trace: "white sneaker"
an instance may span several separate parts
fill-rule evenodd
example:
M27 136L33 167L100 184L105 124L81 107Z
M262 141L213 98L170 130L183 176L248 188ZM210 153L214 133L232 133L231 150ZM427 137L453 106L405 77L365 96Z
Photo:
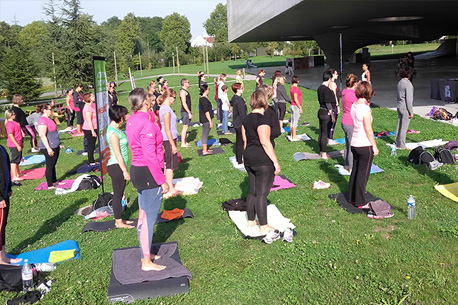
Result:
M267 235L261 240L267 244L271 244L272 242L277 240L280 239L280 232L277 230L271 229L267 234Z
M286 242L292 242L293 240L293 230L290 228L288 228L284 231L282 240Z
M31 152L35 153L40 152L40 150L36 148L31 148Z

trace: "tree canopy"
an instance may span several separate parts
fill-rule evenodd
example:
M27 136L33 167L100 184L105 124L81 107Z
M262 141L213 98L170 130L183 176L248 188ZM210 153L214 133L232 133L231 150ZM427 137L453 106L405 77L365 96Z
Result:
M176 47L183 52L187 50L187 44L190 40L192 36L190 32L190 24L186 16L181 15L176 12L172 14L165 17L162 23L162 29L159 36L161 40L164 44L166 52L170 53L174 52Z
M208 19L205 21L203 25L209 35L214 36L216 42L228 42L228 35L227 14L227 10L226 5L219 3L215 8Z

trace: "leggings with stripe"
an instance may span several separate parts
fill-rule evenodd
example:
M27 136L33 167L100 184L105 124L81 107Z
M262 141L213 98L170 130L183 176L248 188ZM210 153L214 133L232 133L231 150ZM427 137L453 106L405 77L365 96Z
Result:
M156 222L157 216L161 207L162 201L162 187L159 187L151 189L137 190L138 194L139 215L137 227L137 231L141 252L141 258L151 258L151 247L153 238L154 226Z
M5 233L9 211L9 197L5 196L6 207L4 208L0 208L0 239L1 237L0 246L0 251L2 250L5 245Z
M373 159L373 146L357 147L351 146L351 150L353 154L353 166L350 178L349 184L350 190L349 188L350 202L357 206L361 206L367 203L365 199L366 186L369 178L371 166Z

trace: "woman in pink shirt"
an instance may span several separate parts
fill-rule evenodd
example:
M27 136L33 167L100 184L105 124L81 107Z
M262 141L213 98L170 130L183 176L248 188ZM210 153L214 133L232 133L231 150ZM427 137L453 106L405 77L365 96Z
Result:
M299 120L301 115L303 111L302 106L302 93L300 89L298 88L299 78L298 76L294 75L291 81L292 85L290 90L291 100L292 100L291 105L291 140L301 140L301 138L297 137L296 132L298 125Z
M59 156L60 146L60 141L59 136L55 122L51 119L53 114L52 105L44 104L41 109L42 115L38 122L38 131L40 138L39 144L40 152L44 154L46 161L46 169L45 174L47 182L48 189L53 189L57 186L56 169L56 164Z
M24 134L19 123L15 121L16 115L12 110L8 110L5 112L6 124L6 129L8 137L7 140L7 145L11 153L11 179L14 186L21 186L17 181L23 180L20 175L19 165L22 159L23 139Z
M73 97L74 89L72 88L68 88L67 91L66 101L67 107L66 105L67 123L67 129L71 130L69 131L73 130L73 124L77 109L77 107L75 107Z
M83 97L85 104L83 110L83 115L84 121L82 129L84 133L84 137L86 138L88 147L87 146L88 160L89 164L93 165L96 163L94 159L94 154L96 143L98 133L97 132L97 118L96 107L94 103L95 101L95 96L91 93L85 93Z
M342 92L342 100L341 100L343 112L341 123L342 128L345 134L344 164L346 170L351 170L353 165L353 155L351 151L351 142L353 130L353 125L351 117L351 108L353 103L357 101L357 98L355 94L355 90L357 83L357 77L353 74L349 74L346 78L346 88Z
M163 173L164 163L163 139L162 134L158 126L151 121L148 112L151 106L151 102L143 88L136 88L130 92L128 99L134 113L127 122L126 131L129 146L132 152L131 174L131 180L138 193L139 214L137 228L138 237L141 251L141 256L142 270L147 271L161 271L167 267L154 263L151 259L160 261L160 257L156 255L151 255L151 249L154 227L158 213L161 207L163 194L169 192L169 187L166 181Z

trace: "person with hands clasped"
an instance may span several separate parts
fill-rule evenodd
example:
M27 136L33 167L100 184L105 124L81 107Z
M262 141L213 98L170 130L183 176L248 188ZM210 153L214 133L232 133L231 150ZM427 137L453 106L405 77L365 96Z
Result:
M298 76L294 75L291 80L292 84L290 91L291 99L292 100L291 105L291 140L301 140L301 138L297 137L296 133L299 120L302 113L303 112L302 107L302 93L300 89L298 88L299 78Z
M82 127L84 134L85 139L86 137L87 143L87 148L88 162L92 165L96 163L94 159L94 153L97 139L98 135L98 131L96 107L94 103L95 102L95 98L94 94L90 93L86 93L82 96L85 103L83 110L82 109L84 122Z
M201 141L202 145L202 154L205 155L212 154L212 150L208 150L208 144L207 146L208 136L213 125L212 119L213 117L213 111L211 102L208 99L208 95L210 90L207 84L203 84L200 89L199 110L199 119L203 126L202 131Z
M184 78L181 81L182 88L180 90L180 98L182 106L181 110L181 114L182 120L183 125L181 133L181 147L186 148L190 146L186 139L187 132L192 119L191 96L188 91L190 85L188 79Z
M353 167L351 173L349 184L349 188L350 202L359 208L364 209L370 209L365 199L366 186L369 178L373 157L378 155L379 151L376 144L372 127L372 117L369 103L374 94L371 84L367 81L363 81L356 86L355 94L358 99L351 107L351 115L353 126L353 132L351 140L351 150L353 154Z
M20 172L19 165L22 159L23 139L23 133L21 127L19 123L15 121L16 115L12 110L8 110L5 112L6 124L6 129L8 137L7 140L7 146L11 153L11 179L14 186L22 186L18 181L24 180L20 176Z

